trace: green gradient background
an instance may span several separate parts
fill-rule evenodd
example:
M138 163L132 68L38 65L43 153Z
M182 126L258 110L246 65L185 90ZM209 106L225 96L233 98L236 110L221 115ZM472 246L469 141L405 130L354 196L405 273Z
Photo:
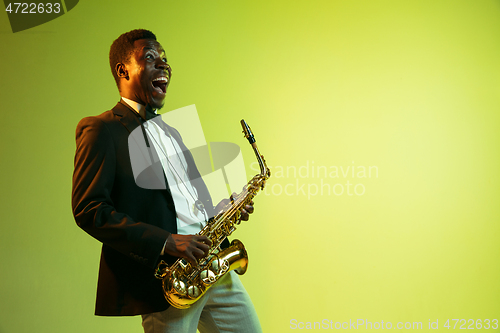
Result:
M81 1L72 11L49 23L13 35L5 12L0 14L2 131L1 136L1 207L0 332L141 332L140 318L102 318L93 316L100 245L76 226L71 213L70 198L75 126L82 117L98 114L112 107L119 97L106 59L110 44L121 33L141 26L153 30L166 50L174 72L164 112L195 103L208 141L232 141L242 146L249 177L256 172L249 168L255 157L240 132L239 120L245 117L256 134L261 151L276 172L280 167L323 166L378 166L379 178L308 178L276 173L268 185L276 191L288 184L311 184L362 183L367 191L362 196L336 195L258 195L254 217L234 234L248 247L251 269L241 278L254 302L265 332L290 331L290 320L306 321L364 319L375 322L421 321L427 331L428 320L465 319L500 318L500 129L500 0L348 1L159 1Z

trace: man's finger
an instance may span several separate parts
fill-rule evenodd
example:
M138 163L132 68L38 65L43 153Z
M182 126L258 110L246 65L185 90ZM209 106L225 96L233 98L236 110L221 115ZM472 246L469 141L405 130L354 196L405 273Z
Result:
M245 207L245 211L249 213L249 214L253 213L254 209L254 207L250 205L246 205Z
M196 249L192 249L194 250L192 251L195 258L203 258L205 255L206 251L200 248L194 248Z
M197 261L195 257L192 253L186 253L186 258L193 267L197 266Z
M197 250L202 251L201 255L203 256L207 254L210 248L208 245L202 243L198 243Z
M248 221L249 217L249 215L245 209L242 209L240 213L240 220L247 221Z
M212 244L212 242L208 237L204 236L198 236L198 238L196 240L197 242L208 245L209 246L213 245Z

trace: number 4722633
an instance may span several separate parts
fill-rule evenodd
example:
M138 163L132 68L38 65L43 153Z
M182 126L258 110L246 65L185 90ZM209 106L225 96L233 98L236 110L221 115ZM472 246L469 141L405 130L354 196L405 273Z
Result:
M52 13L56 13L56 14L61 12L61 4L59 3L9 3L6 8L6 10L10 15L13 11L16 14L40 14L45 13L49 14Z
M487 319L482 320L480 319L475 320L471 319L467 320L463 319L450 319L455 322L452 328L450 325L450 320L449 318L444 325L443 327L445 327L449 329L451 328L455 329L458 323L459 324L460 323L459 327L457 328L462 329L497 329L498 327L498 319L491 319L493 320Z

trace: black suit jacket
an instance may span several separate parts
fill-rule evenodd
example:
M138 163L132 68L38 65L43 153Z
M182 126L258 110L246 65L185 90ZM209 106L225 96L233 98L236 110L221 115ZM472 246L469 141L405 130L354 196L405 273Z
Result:
M96 116L82 119L77 126L75 164L73 179L72 206L76 223L84 230L103 244L100 264L95 314L100 315L132 315L163 311L169 306L162 293L161 280L154 278L154 269L160 259L175 260L175 258L160 258L160 254L168 236L177 231L175 206L169 189L153 190L139 187L134 179L129 153L128 140L129 134L140 125L143 120L125 102L119 102L113 109ZM164 127L180 145L184 152L190 178L201 179L191 154L185 147L179 134L175 129L163 123ZM200 199L208 209L213 209L211 198L203 181L198 181L195 185Z

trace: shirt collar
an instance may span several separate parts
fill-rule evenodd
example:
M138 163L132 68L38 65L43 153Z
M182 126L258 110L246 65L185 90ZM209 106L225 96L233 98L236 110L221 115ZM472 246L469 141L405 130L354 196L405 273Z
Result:
M146 107L143 105L134 101L129 99L122 96L121 99L133 109L135 110L137 114L138 114L145 119L147 118L145 117L146 111ZM156 114L157 112L156 108L152 111Z

